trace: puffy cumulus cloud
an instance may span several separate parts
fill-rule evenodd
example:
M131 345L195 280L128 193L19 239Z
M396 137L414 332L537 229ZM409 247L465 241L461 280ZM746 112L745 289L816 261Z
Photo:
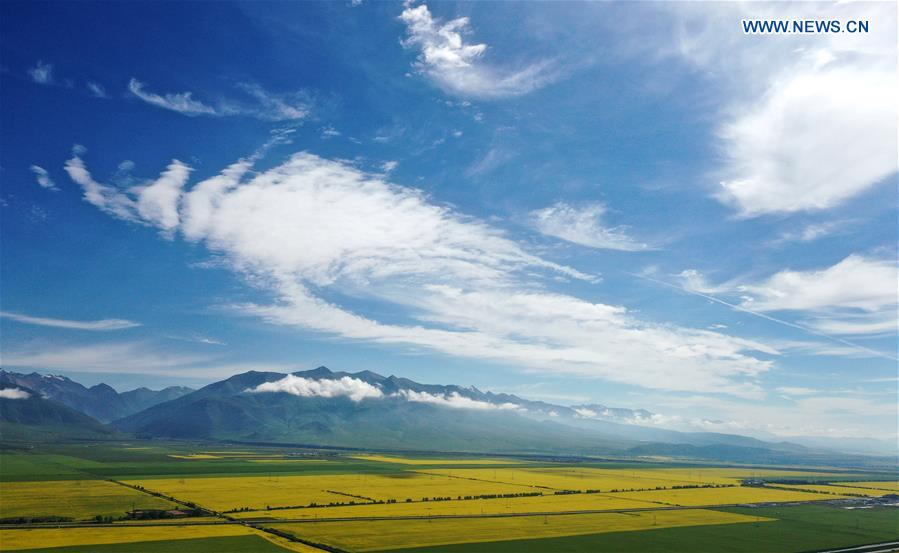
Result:
M113 215L142 221L203 244L248 281L274 294L272 303L233 305L231 309L280 325L289 325L341 338L439 352L450 356L514 364L524 370L584 375L652 388L713 391L756 397L761 393L756 378L771 367L771 361L758 358L753 351L775 355L779 352L762 344L717 332L643 321L623 307L547 291L546 285L556 277L594 281L595 277L535 256L493 226L435 203L418 190L389 183L384 175L367 174L346 163L301 152L267 171L250 173L255 158L241 160L189 188L179 187L180 197L168 197L166 204L177 211L178 227L170 228L161 217L145 218L130 197L111 196L98 189L80 159L71 161L73 179L84 184L86 198ZM340 305L343 297L388 303L406 320L386 322Z
M128 320L120 319L106 319L91 321L70 320L31 316L29 315L5 311L0 311L0 317L16 321L22 323L35 325L79 330L100 331L121 330L140 326L140 323Z
M57 191L58 189L46 169L37 165L33 165L29 168L35 175L38 185L46 189Z
M129 92L140 100L155 106L189 116L248 116L267 121L298 121L306 118L310 112L309 103L305 95L301 93L282 95L270 93L258 84L252 83L240 83L237 87L253 101L249 103L230 100L221 102L213 106L195 99L191 91L177 93L159 94L148 91L143 83L132 77L128 87Z
M525 94L543 86L555 79L554 70L551 63L545 61L518 68L499 68L488 65L481 59L488 48L486 44L469 44L464 41L463 36L471 31L468 17L462 17L443 23L435 19L425 4L414 6L408 4L399 18L406 24L407 37L402 44L408 48L416 47L420 51L416 65L417 69L429 77L439 86L449 92L462 95L489 98L515 96Z
M577 416L584 418L598 418L598 413L592 409L586 408L575 408L574 410Z
M531 212L534 227L543 234L561 239L573 243L593 248L627 251L639 251L648 249L647 244L641 243L631 238L622 227L608 227L602 221L607 210L604 205L597 203L575 207L560 201L549 207Z
M250 393L274 393L281 392L302 397L322 397L326 398L347 397L355 403L367 398L381 398L384 394L380 389L373 385L361 380L346 376L338 379L311 379L288 375L282 379L272 382L264 383L246 391Z
M892 3L832 2L801 3L737 2L703 6L686 3L657 5L680 21L670 28L680 30L662 49L688 61L707 73L729 98L720 115L719 134L725 159L718 197L736 208L742 216L751 217L771 213L787 213L832 208L886 180L897 171L897 142L896 5ZM772 35L763 38L744 35L740 29L741 19L784 20L866 20L872 22L869 33L836 33Z
M850 66L838 66L831 68L810 70L777 80L758 102L724 125L721 132L731 164L731 177L722 182L722 198L735 204L745 217L768 213L819 210L835 206L884 180L897 171L896 150L896 98L899 94L895 74ZM822 132L821 125L840 131Z
M476 400L462 395L455 391L448 394L433 394L426 392L419 392L411 390L401 390L394 395L411 402L426 403L456 409L485 410L498 410L517 411L524 410L524 408L514 403L508 403L496 404L484 401Z
M0 390L0 399L16 400L19 399L27 399L31 395L25 391L18 388L5 388Z

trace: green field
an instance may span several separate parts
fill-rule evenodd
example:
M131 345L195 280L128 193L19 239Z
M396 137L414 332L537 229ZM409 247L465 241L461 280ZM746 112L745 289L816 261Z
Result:
M175 540L140 542L133 542L120 544L92 545L35 549L28 550L29 553L182 553L186 552L197 553L285 553L286 550L258 536L238 536L236 537L208 538L185 540Z
M731 513L775 519L771 522L662 528L641 532L620 532L541 539L472 543L445 546L401 549L405 553L496 553L527 551L546 551L572 553L618 553L624 551L638 551L642 553L694 553L704 550L697 544L714 544L714 551L722 553L794 553L894 540L899 539L899 510L894 508L860 512L824 506L797 506L793 507L742 509L721 509Z

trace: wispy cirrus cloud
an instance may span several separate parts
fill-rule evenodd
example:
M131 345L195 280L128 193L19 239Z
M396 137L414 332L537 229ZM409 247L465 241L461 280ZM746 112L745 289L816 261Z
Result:
M146 90L144 84L136 79L132 78L129 83L128 90L136 97L143 101L161 108L181 113L188 116L205 115L221 115L215 108L193 98L193 93L188 91L187 92L159 94Z
M104 86L101 84L94 81L89 81L85 84L88 91L93 97L105 99L109 97Z
M230 99L211 104L196 99L191 91L160 94L147 90L146 85L133 77L129 82L128 89L131 94L141 100L152 105L189 116L211 116L215 117L238 116L246 116L273 122L298 121L305 119L310 114L310 102L307 96L301 93L287 94L272 94L256 83L238 83L237 88L253 100L245 101Z
M59 190L50 176L48 171L42 167L37 165L31 165L30 169L35 175L38 185L45 189L56 191Z
M753 355L753 350L776 356L777 351L766 345L717 332L643 321L622 307L546 291L543 285L554 276L594 282L595 277L530 254L496 227L435 203L418 190L387 182L384 175L367 174L349 164L301 152L269 170L250 175L253 159L239 160L220 173L166 198L167 208L178 212L178 226L165 228L161 219L144 219L132 205L124 214L105 207L128 203L118 198L105 198L97 207L128 221L135 218L206 246L238 273L274 295L272 303L234 305L231 309L279 325L293 326L347 340L373 342L406 350L422 348L453 356L513 364L527 370L584 375L653 388L713 391L755 397L761 392L754 380L772 364ZM362 298L388 303L404 314L406 321L382 321L340 304L343 298ZM76 156L68 163L80 170L73 175L90 196L95 188L82 160Z
M251 370L264 371L274 371L297 370L283 364L275 364L262 361L242 363L229 361L221 355L187 352L173 349L171 344L159 344L149 341L113 341L73 344L56 341L37 341L22 346L5 348L0 354L0 364L7 368L66 371L83 373L148 374L181 378L209 378L220 379Z
M897 268L894 260L852 254L832 266L802 271L784 269L763 279L752 282L736 280L721 284L710 284L699 271L687 270L679 275L686 290L703 294L720 294L738 297L738 308L754 313L792 312L808 317L803 326L823 334L844 335L860 335L893 333L897 331L896 311L899 300Z
M415 6L407 5L399 18L406 24L407 38L402 42L406 48L418 48L419 54L415 67L440 87L448 92L465 96L488 98L497 98L522 95L542 87L556 79L559 71L551 62L546 60L519 67L501 67L489 64L482 59L488 47L483 43L472 44L465 42L464 35L470 33L470 23L468 17L461 17L444 23L434 18L426 4Z
M646 244L631 238L624 227L610 227L604 224L603 218L607 211L606 207L599 203L586 204L576 207L563 202L559 202L549 207L531 212L534 227L543 234L584 246L599 249L607 249L625 251L643 251L651 248Z
M105 319L90 321L60 319L34 316L18 313L6 311L0 311L0 318L4 318L25 324L78 330L97 331L110 331L127 329L141 326L141 324L136 322L124 319Z
M40 61L38 61L34 67L28 69L28 76L36 83L46 85L54 84L54 65Z

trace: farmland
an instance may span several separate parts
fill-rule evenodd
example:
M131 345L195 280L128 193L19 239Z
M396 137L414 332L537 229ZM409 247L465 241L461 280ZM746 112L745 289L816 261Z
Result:
M0 517L18 521L0 530L3 550L65 553L143 551L154 553L186 550L228 552L319 551L322 546L342 551L419 550L447 551L484 544L484 551L520 550L522 543L532 547L563 547L575 551L602 551L601 544L639 542L647 536L739 536L772 534L764 528L795 528L812 534L825 545L876 541L888 533L889 521L899 522L894 508L881 507L862 513L845 509L839 501L864 502L889 493L896 480L892 473L824 468L736 467L629 461L549 460L535 458L365 453L282 447L231 447L220 444L147 442L46 444L26 451L6 451L0 471ZM820 509L822 519L852 516L857 528L837 532L839 524L827 531L811 531L817 517L790 519L800 509ZM36 522L47 517L66 517L60 528L40 528ZM150 519L133 520L128 511L149 512ZM168 511L185 518L154 518ZM799 505L774 511L768 505ZM757 505L751 509L735 509L734 505Z
M693 525L754 523L758 521L757 517L712 511L691 510L638 514L605 514L516 517L418 521L397 524L391 521L288 524L275 526L276 529L299 534L319 542L335 544L339 548L354 551L374 551L388 549L399 544L409 547L505 540L566 536L623 531L635 531Z
M170 509L175 507L173 503L108 482L96 480L68 480L4 483L0 484L0 494L3 500L0 504L0 520L16 517L44 517L55 516L83 520L97 516L117 516L132 508L147 509Z
M0 542L5 550L23 550L74 545L97 545L136 542L167 541L189 539L255 535L254 531L243 526L231 525L219 525L215 526L192 526L133 528L128 528L127 532L113 528L100 528L33 529L23 530L0 530Z

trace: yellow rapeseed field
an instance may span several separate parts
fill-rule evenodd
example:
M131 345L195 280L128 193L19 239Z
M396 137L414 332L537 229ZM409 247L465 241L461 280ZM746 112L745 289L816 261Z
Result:
M842 496L835 496L797 491L754 487L726 487L724 488L706 488L618 493L614 495L621 497L648 502L654 502L661 505L684 506L708 506L749 503L812 501L835 499Z
M77 520L91 518L96 515L122 516L133 506L138 509L163 509L176 508L172 503L111 482L96 480L71 480L67 481L49 481L0 483L0 518L21 517L56 516L71 517Z
M219 512L247 507L257 510L272 506L304 506L314 502L318 504L364 502L369 498L379 500L395 499L401 503L407 498L416 499L437 497L517 493L534 491L530 487L483 482L415 473L398 473L389 475L351 474L300 476L220 477L152 479L127 482L150 490L164 493L183 501L190 501Z
M493 459L454 459L448 458L444 459L432 458L411 458L375 455L354 455L350 458L372 461L406 465L417 465L421 466L430 465L502 465L524 463L520 461Z
M113 527L87 528L37 529L0 530L0 542L3 551L13 551L44 548L141 542L152 541L175 540L249 535L256 533L252 529L239 525L211 525L207 526L174 526L137 528L131 527L117 528Z
M603 492L663 488L671 488L676 486L715 485L739 485L742 479L764 477L821 476L840 476L829 473L818 473L782 470L726 468L626 469L606 469L590 467L534 467L530 468L492 468L428 469L423 472L507 483L522 484L558 490L599 490Z
M182 455L174 454L170 454L169 457L177 459L198 460L218 459L222 457L214 455L208 454L188 454Z
M870 489L881 490L888 490L894 492L899 492L899 482L895 481L881 481L873 482L870 481L866 482L834 482L837 484L849 487L853 487Z
M569 495L547 495L532 497L524 497L466 500L416 502L408 503L382 504L260 511L253 511L235 514L236 518L250 518L269 517L283 519L314 519L331 518L460 515L557 512L629 509L655 507L659 505L603 494L573 494Z
M794 490L809 490L815 492L819 492L823 494L848 495L864 495L877 497L895 492L888 490L881 490L868 488L854 487L838 485L808 485L804 484L794 485L785 485L775 484L779 487L788 488ZM826 497L826 499L832 499L832 497Z
M276 464L285 463L317 463L326 462L326 460L314 458L305 459L299 458L250 458L246 461L254 463L272 463Z
M698 510L662 511L646 513L535 516L491 518L449 519L425 521L365 521L276 524L271 527L289 532L299 537L353 551L370 551L461 543L467 543L514 540L626 531L636 531L685 526L755 522L773 520L742 515L697 509Z
M703 483L699 480L680 477L648 470L617 470L571 467L536 467L534 468L432 469L420 472L431 474L439 474L461 478L469 478L487 481L531 486L539 489L562 490L599 490L605 492L616 490L668 488L675 486L697 485ZM728 479L728 483L735 482Z

